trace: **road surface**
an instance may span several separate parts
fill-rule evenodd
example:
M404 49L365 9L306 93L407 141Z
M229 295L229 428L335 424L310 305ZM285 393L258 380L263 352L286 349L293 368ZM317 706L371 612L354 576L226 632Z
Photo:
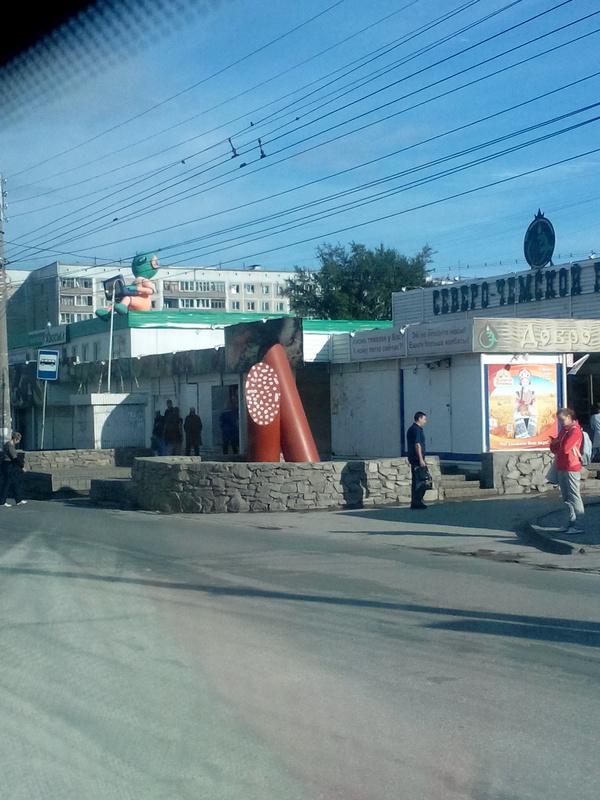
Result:
M600 797L599 576L537 569L526 566L402 548L391 535L369 536L363 514L326 514L174 516L94 508L77 499L0 509L0 588L2 669L0 675L0 797L15 800L537 800L596 800Z

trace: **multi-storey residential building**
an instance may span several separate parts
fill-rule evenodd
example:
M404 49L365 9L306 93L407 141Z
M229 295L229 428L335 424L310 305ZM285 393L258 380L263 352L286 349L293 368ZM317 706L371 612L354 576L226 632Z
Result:
M55 326L81 321L92 317L97 309L107 306L102 282L121 273L127 281L133 280L129 266L117 265L90 266L65 264L55 262L38 270L21 273L8 303L8 325L10 333L16 333L42 329L48 325ZM256 268L236 271L189 267L161 268L156 277L156 293L152 299L153 309L278 314L289 313L289 301L284 295L285 282L291 275L287 272L262 271Z

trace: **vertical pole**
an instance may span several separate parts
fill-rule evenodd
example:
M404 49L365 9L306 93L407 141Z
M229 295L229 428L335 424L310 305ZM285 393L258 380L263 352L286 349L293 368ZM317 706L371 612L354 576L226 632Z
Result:
M114 314L115 290L115 284L114 282L112 288L111 311L110 319L109 340L108 371L107 378L107 390L110 394L111 388L111 374L112 362L113 340Z
M46 417L47 391L48 381L45 379L44 384L43 401L42 420L41 443L40 448L43 452L44 448L45 429Z
M7 301L7 286L5 266L3 233L6 207L5 202L6 193L4 189L5 181L0 173L0 429L0 433L2 437L2 441L6 441L10 436L12 425L11 421L9 375L8 354L7 319L6 315Z

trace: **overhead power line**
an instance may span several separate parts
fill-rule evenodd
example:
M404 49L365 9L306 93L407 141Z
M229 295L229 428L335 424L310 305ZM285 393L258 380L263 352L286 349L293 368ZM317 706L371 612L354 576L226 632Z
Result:
M342 137L354 133L365 130L373 124L380 124L398 115L435 100L448 95L505 71L528 62L543 55L547 55L558 49L566 46L598 32L595 30L560 44L552 48L548 48L541 52L508 66L499 69L487 75L480 77L414 105L409 107L404 107L401 111L354 129L341 135ZM395 99L377 108L352 118L357 120L389 105L400 102L424 90L445 82L457 76L491 62L505 55L516 51L530 44L539 42L544 37L565 29L576 23L569 23L545 34L539 35L527 41L458 71ZM193 187L169 199L162 198L160 202L154 205L148 205L148 198L152 196L147 194L142 198L146 208L141 212L131 213L123 218L122 211L127 210L127 206L117 208L114 212L120 214L120 223L146 215L159 206L163 209L172 204L197 195L205 191L241 178L238 169L235 174L219 184L215 184L215 179L206 182L198 187ZM104 223L90 231L89 230L67 241L74 241L81 237L107 229L111 225ZM91 217L89 222L73 227L70 223L62 227L65 229L70 228L73 233L79 229L83 230L93 224L95 217ZM250 174L254 174L260 169L282 163L287 158L275 161L272 157L267 165L260 163L258 167L251 170ZM319 143L319 147L332 143L341 137L337 135L324 142ZM324 131L329 132L347 123L340 123ZM272 155L277 155L292 147L288 145ZM325 133L322 131L302 141L307 141ZM313 148L309 148L286 158L295 157ZM61 229L54 226L55 233L59 233ZM51 241L59 241L57 236ZM592 16L600 12L594 12Z

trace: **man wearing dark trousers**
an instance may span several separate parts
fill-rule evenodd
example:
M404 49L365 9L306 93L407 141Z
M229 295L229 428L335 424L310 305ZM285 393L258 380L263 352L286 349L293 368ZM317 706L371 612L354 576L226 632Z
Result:
M420 411L415 413L413 423L409 428L406 435L407 443L407 455L409 463L411 467L411 509L423 509L427 507L423 502L423 498L426 490L424 481L420 481L418 473L420 467L426 467L425 456L425 438L423 428L427 421L426 414Z
M1 469L2 475L2 484L0 492L0 506L11 506L7 501L8 496L13 496L15 500L15 505L24 505L27 501L22 498L21 484L24 467L19 460L16 447L21 441L21 434L17 432L12 432L11 439L4 444L2 451Z

